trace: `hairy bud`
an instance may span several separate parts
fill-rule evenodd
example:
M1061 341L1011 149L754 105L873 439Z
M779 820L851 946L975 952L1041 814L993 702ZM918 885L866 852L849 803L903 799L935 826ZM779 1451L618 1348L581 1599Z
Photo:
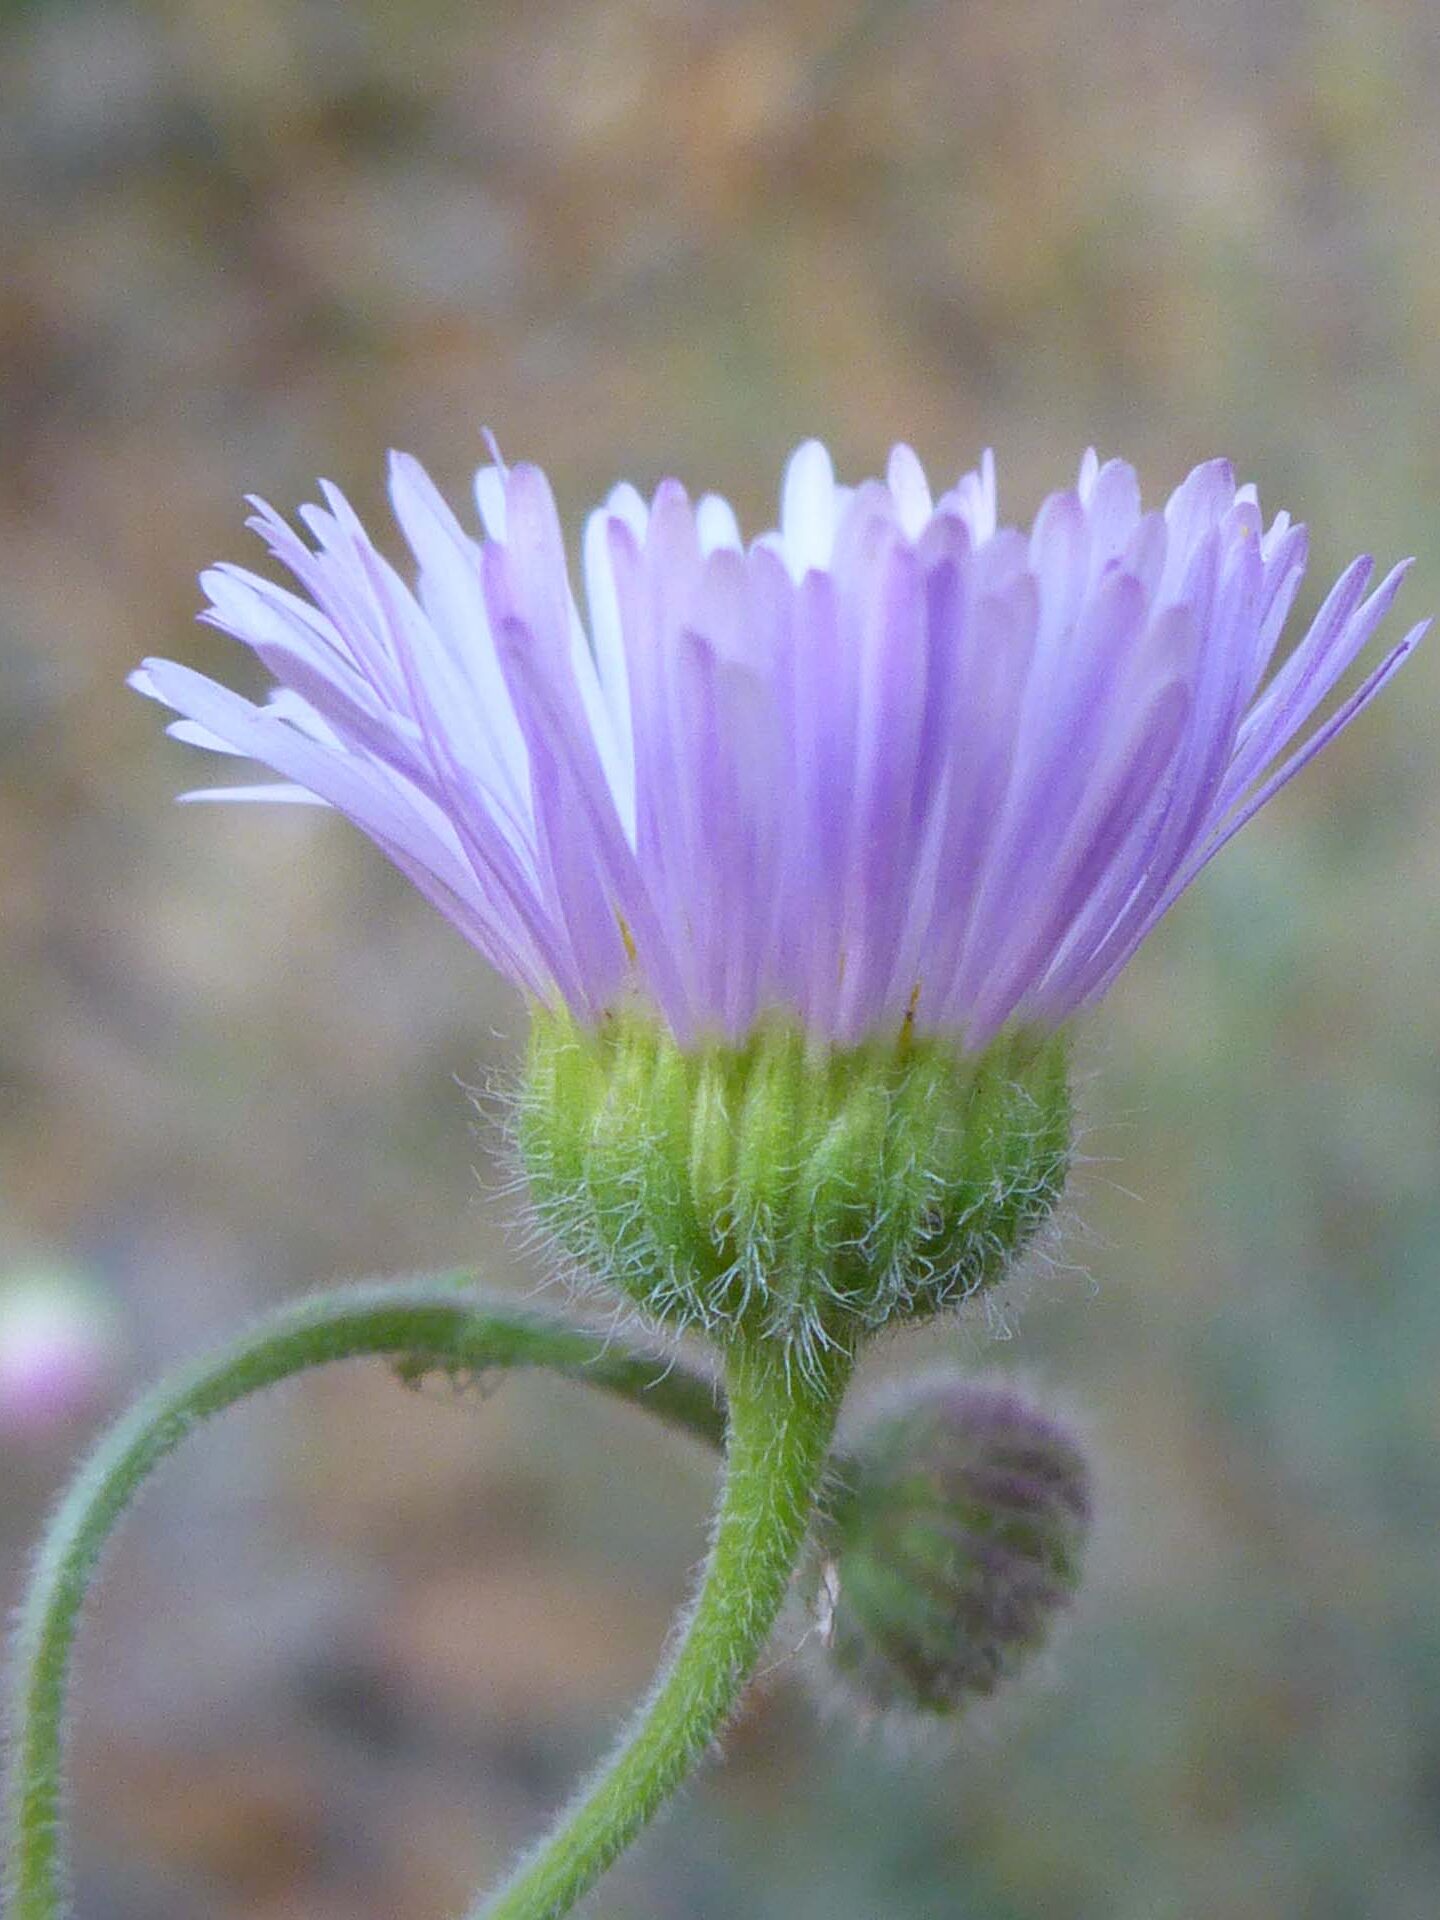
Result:
M840 1487L819 1530L823 1661L861 1711L925 1718L951 1715L992 1694L1039 1650L1077 1589L1090 1521L1089 1472L1075 1440L1007 1382L946 1371L907 1381L845 1450Z
M925 1318L991 1284L1048 1217L1063 1187L1072 1137L1064 1037L1016 1032L971 1057L944 1041L909 1034L842 1050L813 1040L792 1024L769 1022L743 1042L681 1050L663 1026L638 1014L617 1015L592 1031L555 1012L536 1013L518 1125L520 1145L540 1218L571 1258L671 1324L758 1333L808 1352L894 1320Z

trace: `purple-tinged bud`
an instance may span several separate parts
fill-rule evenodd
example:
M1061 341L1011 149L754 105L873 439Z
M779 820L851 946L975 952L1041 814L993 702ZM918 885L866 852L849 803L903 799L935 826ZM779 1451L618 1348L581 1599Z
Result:
M1039 1651L1078 1588L1091 1514L1089 1469L1075 1438L1012 1385L994 1376L976 1379L948 1369L903 1382L843 1450L837 1489L820 1529L823 1665L865 1714L894 1713L921 1719L948 1716L991 1694Z
M95 1283L75 1273L52 1267L29 1267L0 1277L0 1434L45 1434L81 1414L94 1402L112 1368L115 1354L115 1312L111 1300Z

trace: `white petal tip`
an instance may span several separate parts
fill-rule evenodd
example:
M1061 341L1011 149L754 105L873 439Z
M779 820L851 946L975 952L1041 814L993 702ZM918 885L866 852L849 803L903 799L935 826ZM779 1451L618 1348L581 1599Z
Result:
M330 803L298 786L283 784L258 784L249 786L190 790L177 796L177 804L246 803L274 804L329 809Z

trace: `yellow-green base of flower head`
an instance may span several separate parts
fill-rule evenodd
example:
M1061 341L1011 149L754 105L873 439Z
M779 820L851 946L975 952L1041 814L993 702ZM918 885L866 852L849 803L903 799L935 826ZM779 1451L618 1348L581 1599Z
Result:
M783 1018L766 1022L742 1044L708 1043L682 1050L661 1023L637 1010L622 1011L591 1029L549 1009L536 1009L519 1116L519 1142L540 1218L565 1253L662 1321L778 1339L806 1353L893 1321L927 1318L993 1284L1050 1215L1063 1187L1072 1142L1066 1044L1062 1035L1019 1032L1003 1036L979 1056L965 1056L945 1041L909 1033L843 1050L818 1044Z

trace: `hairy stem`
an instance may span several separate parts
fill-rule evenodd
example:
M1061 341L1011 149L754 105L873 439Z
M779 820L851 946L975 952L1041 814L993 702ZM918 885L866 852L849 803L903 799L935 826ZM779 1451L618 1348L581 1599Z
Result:
M562 1816L552 1836L472 1920L561 1920L647 1824L700 1760L728 1721L774 1625L805 1537L853 1357L841 1351L829 1353L821 1377L809 1381L790 1369L785 1353L762 1341L737 1341L727 1353L726 1380L729 1408L726 1479L710 1553L687 1630L641 1714L600 1779Z
M148 1475L201 1422L257 1391L317 1365L364 1355L398 1356L405 1372L547 1367L634 1402L716 1446L725 1426L712 1382L655 1351L645 1352L539 1313L496 1303L466 1290L458 1279L360 1286L309 1298L274 1314L228 1348L185 1369L146 1397L103 1438L66 1495L42 1544L19 1622L4 1838L7 1920L61 1920L67 1908L64 1838L64 1718L74 1638L89 1583L108 1538Z

